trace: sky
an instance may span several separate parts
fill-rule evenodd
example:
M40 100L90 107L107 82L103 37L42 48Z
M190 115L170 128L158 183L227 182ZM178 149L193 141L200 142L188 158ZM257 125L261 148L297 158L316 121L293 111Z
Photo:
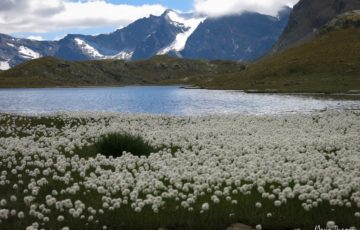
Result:
M297 0L0 0L0 33L9 34L16 37L28 38L38 40L58 40L70 33L75 34L87 34L94 35L104 33L108 33L120 28L124 27L138 19L152 15L160 15L168 8L181 12L192 12L196 15L211 17L218 17L235 14L239 14L245 11L251 11L276 16L277 12L285 5L291 7L299 1Z

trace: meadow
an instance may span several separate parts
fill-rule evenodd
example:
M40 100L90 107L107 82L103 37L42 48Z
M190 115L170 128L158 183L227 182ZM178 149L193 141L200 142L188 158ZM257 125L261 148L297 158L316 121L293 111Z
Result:
M234 223L243 223L258 229L314 229L316 225L353 229L360 226L360 111L331 111L321 113L274 115L243 115L175 116L137 115L114 113L71 113L46 116L25 116L5 114L0 115L0 229L190 229L225 229Z

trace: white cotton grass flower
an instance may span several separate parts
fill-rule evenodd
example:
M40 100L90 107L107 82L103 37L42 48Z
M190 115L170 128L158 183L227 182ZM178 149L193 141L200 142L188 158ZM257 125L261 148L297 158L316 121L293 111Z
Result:
M274 202L274 204L276 207L280 207L282 205L281 201L277 200Z
M5 220L8 219L9 215L9 210L7 209L0 209L0 220L3 219Z
M256 209L257 208L261 208L262 207L262 203L258 202L255 204Z
M20 213L19 211L17 215L19 219L23 219L25 216L23 211L20 211Z
M16 216L17 212L15 209L12 209L10 212L11 217L12 216Z
M262 230L262 226L259 224L260 225L256 225L255 229L256 227L256 230Z
M6 199L1 199L0 202L0 206L6 206L7 202Z
M94 220L94 218L91 214L88 218L89 223L90 222Z
M208 203L203 203L201 207L202 211L208 211L210 206L209 205Z
M57 217L57 221L59 222L63 222L64 220L64 216L60 215Z

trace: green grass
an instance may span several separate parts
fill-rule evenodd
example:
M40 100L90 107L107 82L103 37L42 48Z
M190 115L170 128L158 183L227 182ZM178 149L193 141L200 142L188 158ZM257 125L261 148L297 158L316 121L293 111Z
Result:
M156 56L148 60L127 62L122 60L73 61L66 61L51 57L46 57L26 62L6 71L0 72L0 88L29 87L39 88L44 87L67 87L90 86L112 86L135 85L148 85L189 84L193 83L193 78L206 80L215 74L236 72L245 67L244 64L235 62L221 61L209 61L182 59L167 56Z

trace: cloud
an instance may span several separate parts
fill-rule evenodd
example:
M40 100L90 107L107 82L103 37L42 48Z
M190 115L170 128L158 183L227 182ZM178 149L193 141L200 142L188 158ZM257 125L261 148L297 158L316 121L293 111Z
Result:
M159 4L135 6L124 4L114 4L101 0L83 0L81 1L59 0L0 0L0 33L43 33L74 28L86 28L110 26L118 27L125 26L134 21L140 18L148 16L151 14L156 15L162 14L166 8Z
M78 31L84 29L94 28L94 30L102 28L121 28L140 18L149 16L150 14L159 15L165 11L166 7L160 4L146 4L142 5L120 4L111 3L107 0L0 0L0 33L13 34L27 34L31 35L36 34L44 35L61 31L70 31L74 30ZM275 15L283 5L293 6L299 0L226 0L221 2L218 0L193 0L193 9L196 13L209 16L220 16L240 13L244 11L254 11L271 15Z
M31 35L33 36L28 36L27 39L35 40L39 41L43 41L45 39L43 37L39 36Z
M15 16L13 14L17 17L22 16L21 13L24 13L34 15L44 15L53 14L59 12L64 9L64 2L61 0L45 0L47 1L39 0L1 0L0 5L0 13L1 17L4 17L10 20L13 19L11 16Z
M194 0L194 10L199 14L205 15L213 17L217 17L226 15L239 14L245 11L257 12L263 14L271 15L275 16L278 12L283 6L287 6L291 7L295 5L299 0L228 0L219 2L219 0Z

